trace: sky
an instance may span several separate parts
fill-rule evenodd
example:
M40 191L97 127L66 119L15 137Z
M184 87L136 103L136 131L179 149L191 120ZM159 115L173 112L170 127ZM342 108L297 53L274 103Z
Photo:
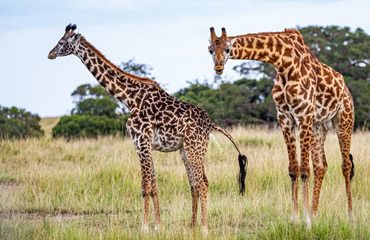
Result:
M112 62L117 65L132 58L137 62L147 64L153 68L152 74L162 87L172 94L184 87L189 86L188 82L197 79L201 82L205 80L212 82L214 78L213 63L208 51L210 33L209 28L214 25L218 36L224 26L229 36L239 35L249 33L282 31L286 28L305 27L311 25L328 26L328 25L349 26L352 31L361 27L366 33L370 34L370 0L311 0L307 1L289 0L260 0L256 1L244 0L112 0L58 0L0 0L0 71L0 105L8 107L14 106L25 109L42 117L48 117L68 115L74 106L71 94L76 87L84 83L96 84L97 82L78 58L73 55L52 60L46 58L49 52L63 35L65 27L70 23L77 24L76 32L80 33ZM226 80L235 79L239 76L232 70L233 66L241 64L243 61L229 60L223 75Z

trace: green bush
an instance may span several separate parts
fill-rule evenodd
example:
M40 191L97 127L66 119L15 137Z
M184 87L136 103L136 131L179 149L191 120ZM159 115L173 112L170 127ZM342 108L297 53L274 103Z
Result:
M24 109L18 109L17 107L13 107L9 108L0 106L0 139L19 139L31 137L39 137L44 135L44 132L41 128L40 123L40 118L37 114L32 114Z
M68 139L75 138L95 138L99 136L110 135L121 135L125 134L126 129L125 127L128 116L126 115L120 118L111 118L104 116L78 115L74 115L70 116L66 116L62 117L56 126L52 130L52 135L54 138L59 137L64 137Z

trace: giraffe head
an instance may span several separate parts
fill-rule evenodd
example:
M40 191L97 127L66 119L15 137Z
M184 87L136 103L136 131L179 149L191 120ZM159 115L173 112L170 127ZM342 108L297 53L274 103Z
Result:
M74 25L68 24L65 29L65 33L58 43L49 53L48 58L50 59L54 59L57 57L62 56L66 56L72 54L75 50L77 45L78 45L81 35L82 34L77 34L73 31L77 28L75 24Z
M228 40L227 36L225 28L222 28L222 33L221 37L217 37L215 33L215 31L213 27L211 27L210 30L211 34L210 41L210 46L208 47L209 51L212 56L214 63L214 69L216 73L216 74L220 75L223 73L224 67L230 55L231 49L232 51L232 46L235 42L237 38L229 39Z

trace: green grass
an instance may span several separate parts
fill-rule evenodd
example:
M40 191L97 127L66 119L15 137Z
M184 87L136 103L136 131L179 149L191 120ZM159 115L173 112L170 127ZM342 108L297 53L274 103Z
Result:
M89 139L66 141L46 137L41 139L34 139L0 142L0 239L198 239L203 238L199 228L194 231L189 228L191 209L191 196L185 169L178 152L172 153L152 152L158 181L162 228L158 234L154 230L154 218L152 202L150 208L150 219L151 229L148 234L141 233L142 206L140 165L132 142L126 138L103 137L96 140ZM248 156L249 162L245 196L239 196L236 178L238 170L237 153L233 146L223 135L215 134L218 144L214 141L210 142L206 160L206 170L209 181L208 222L210 239L370 239L370 217L369 202L370 198L368 170L370 166L369 156L370 151L366 144L370 139L370 132L359 132L354 134L353 139L352 152L356 166L356 174L352 182L352 186L355 222L351 224L347 222L347 203L341 167L340 153L336 136L332 133L328 135L326 143L326 152L329 168L324 180L317 219L313 223L312 230L305 228L304 223L290 224L290 179L287 172L288 164L286 149L281 132L277 130L253 129L238 128L230 132L240 144L242 152ZM301 190L299 194L300 214L302 218ZM310 183L310 194L313 186L311 176Z

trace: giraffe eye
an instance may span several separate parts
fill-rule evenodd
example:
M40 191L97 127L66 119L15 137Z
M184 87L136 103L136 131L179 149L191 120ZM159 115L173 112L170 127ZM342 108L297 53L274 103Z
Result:
M226 53L229 53L230 51L229 47L227 50L226 48Z

